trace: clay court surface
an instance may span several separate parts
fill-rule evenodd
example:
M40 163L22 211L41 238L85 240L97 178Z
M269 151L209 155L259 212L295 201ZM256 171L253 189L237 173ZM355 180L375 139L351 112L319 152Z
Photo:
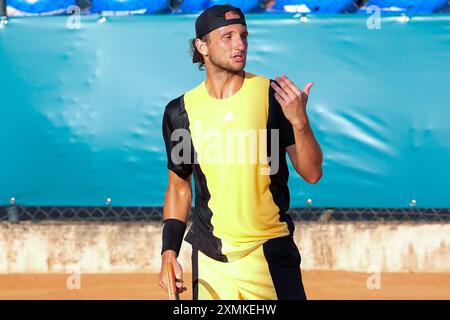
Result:
M7 274L0 276L0 299L166 299L165 293L157 285L158 274L80 274L80 289L67 289L67 281L71 274ZM304 284L309 299L450 299L450 273L380 273L380 279L381 289L367 289L367 279L372 275L364 273L357 273L329 271L312 271L303 273ZM187 280L188 291L181 295L182 299L192 299L191 283ZM185 274L185 280L190 279L190 274Z

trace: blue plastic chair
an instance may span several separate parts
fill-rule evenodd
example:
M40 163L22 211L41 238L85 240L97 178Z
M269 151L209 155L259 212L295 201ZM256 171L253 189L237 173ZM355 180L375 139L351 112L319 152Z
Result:
M180 7L179 8L178 12L181 13L197 13L201 12L212 5L212 1L208 0L184 0Z
M389 12L390 8L394 7L401 8L400 12L416 14L423 14L436 12L448 7L448 0L369 0L366 5L368 6L373 5L379 6L382 11Z
M75 4L75 0L8 0L7 2L8 6L26 13L35 14L45 13L52 12L59 10L67 9L70 6Z
M330 13L355 12L358 8L354 0L278 0L274 6L273 9L281 12L285 12L285 5L306 5L312 13Z
M99 13L105 11L116 11L114 12L123 11L129 11L146 10L147 15L148 14L166 12L170 11L167 0L96 0L92 0L92 6L90 10L91 13Z
M236 7L240 8L244 13L248 13L257 11L261 8L260 5L260 0L212 0L212 5L221 4L229 4Z

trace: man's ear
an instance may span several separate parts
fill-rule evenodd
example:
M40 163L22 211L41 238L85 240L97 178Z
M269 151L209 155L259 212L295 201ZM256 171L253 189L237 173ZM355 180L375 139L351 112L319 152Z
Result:
M208 52L209 53L206 41L202 41L201 39L196 39L195 41L195 45L197 49L202 55L207 56L208 56Z

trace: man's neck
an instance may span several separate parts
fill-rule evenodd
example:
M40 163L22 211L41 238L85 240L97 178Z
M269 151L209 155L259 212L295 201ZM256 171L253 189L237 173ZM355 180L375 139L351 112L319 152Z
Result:
M226 71L216 72L207 72L207 77L205 83L207 89L210 96L219 99L224 99L232 96L239 91L243 84L245 75L244 71L235 74Z

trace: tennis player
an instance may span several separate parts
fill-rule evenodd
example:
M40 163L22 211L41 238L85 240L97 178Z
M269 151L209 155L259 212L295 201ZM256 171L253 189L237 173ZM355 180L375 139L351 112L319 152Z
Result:
M306 299L300 269L301 257L293 238L294 224L287 212L289 204L287 153L297 173L308 183L317 183L322 175L322 152L311 128L306 111L306 106L312 83L308 83L302 91L286 76L277 77L273 80L245 71L248 33L244 14L240 9L229 5L215 5L204 11L195 21L196 38L192 40L193 62L199 64L199 68L206 67L206 79L196 87L170 102L164 112L162 128L168 160L169 180L163 209L162 266L168 262L173 264L180 293L185 291L182 268L177 259L183 239L192 245L192 286L194 299ZM184 237L192 202L191 176L195 180L195 203L192 226ZM166 290L167 286L162 267L159 285Z

